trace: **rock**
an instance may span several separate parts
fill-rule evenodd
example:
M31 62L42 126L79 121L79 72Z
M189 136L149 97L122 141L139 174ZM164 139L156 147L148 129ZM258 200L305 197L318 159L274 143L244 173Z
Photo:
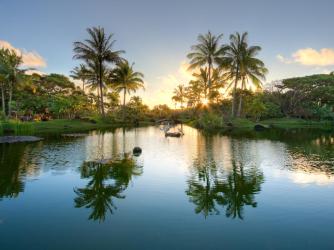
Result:
M143 150L139 147L134 147L133 150L133 155L135 156L137 156L141 155L142 151Z
M63 137L83 137L88 136L88 134L82 133L72 133L70 134L62 134Z
M7 143L11 143L28 142L35 142L43 140L43 138L32 136L0 136L0 144Z
M255 130L257 131L261 131L265 130L269 128L269 126L258 124L257 123L254 127Z

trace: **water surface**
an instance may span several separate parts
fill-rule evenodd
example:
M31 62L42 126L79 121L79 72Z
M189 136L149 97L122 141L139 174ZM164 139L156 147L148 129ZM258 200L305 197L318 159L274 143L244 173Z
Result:
M334 249L334 135L327 132L304 130L235 133L231 135L205 135L196 129L185 127L185 136L181 138L165 138L157 126L126 130L122 129L106 132L95 131L83 138L71 138L51 137L43 142L23 144L0 145L0 249L195 249ZM144 152L138 157L131 156L133 146L140 146Z

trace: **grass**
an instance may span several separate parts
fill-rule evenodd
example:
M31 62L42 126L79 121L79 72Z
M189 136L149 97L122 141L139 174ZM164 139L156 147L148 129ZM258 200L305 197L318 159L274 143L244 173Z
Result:
M259 122L268 125L273 125L274 127L281 128L309 128L330 129L334 129L334 121L316 121L308 120L293 118L279 118L275 119L271 119Z
M29 135L34 133L34 126L30 123L22 122L14 120L9 120L0 123L0 134L9 133L9 134L22 135Z
M42 122L32 122L33 125L35 129L36 133L40 134L47 133L55 133L76 132L80 132L92 130L97 129L108 128L117 127L117 125L115 124L105 122L101 121L96 121L96 123L94 123L89 121L75 120L70 120L61 119L57 120L54 120Z
M54 134L80 132L88 131L98 129L116 128L126 126L126 124L112 122L107 120L99 119L93 120L96 122L79 120L70 120L60 119L58 120L54 120L43 122L23 122L11 120L4 122L0 122L0 134L8 133L18 135L45 134ZM222 127L216 129L220 130L229 129L228 122L232 123L234 129L241 129L246 130L253 129L255 124L259 124L270 125L277 128L314 128L330 130L334 130L334 122L326 121L312 121L300 119L286 118L273 119L256 122L247 119L237 118L230 121L226 121ZM195 121L186 123L195 127ZM140 123L141 126L152 124ZM211 129L203 127L203 130L209 130Z
M285 129L294 128L311 128L329 130L334 130L334 121L316 121L300 119L292 118L282 118L270 119L256 122L248 119L242 118L236 118L229 120L225 120L225 123L218 130L230 130L231 128L235 129L239 129L246 130L253 129L256 124L259 124L271 126L275 128L287 128ZM191 126L197 127L195 122L187 123ZM202 129L207 130L212 130L208 127L203 126Z

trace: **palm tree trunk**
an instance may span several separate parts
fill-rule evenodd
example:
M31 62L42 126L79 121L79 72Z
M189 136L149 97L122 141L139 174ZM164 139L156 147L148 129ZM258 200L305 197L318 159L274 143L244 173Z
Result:
M96 104L97 104L97 108L98 112L101 112L100 103L100 92L98 87L97 90L97 96L98 96Z
M6 116L6 113L5 100L4 84L2 82L1 86L1 90L2 104L2 108L3 116Z
M82 84L83 92L85 92L85 84L84 80L82 80Z
M212 65L210 64L209 63L208 72L208 84L205 91L205 99L207 99L207 89L208 91L208 88L210 93L211 83L211 69Z
M124 87L123 98L123 106L122 119L124 123L125 121L125 110L126 96L126 90Z
M238 81L239 73L239 68L237 68L235 79L235 81L233 91L233 95L232 110L232 115L233 119L235 117L236 101L236 90Z
M243 78L242 82L242 86L239 99L239 104L237 116L240 117L241 115L242 105L243 97L243 93L242 91L244 90L245 86L244 87L245 83L245 79Z
M101 97L100 101L101 99L101 113L104 118L105 116L104 104L103 95L103 79L102 68L103 64L102 66L102 61L100 61L99 68L99 84Z
M11 115L11 110L12 112L11 108L12 96L12 84L10 84L9 92L9 96L8 109L8 117L12 116Z

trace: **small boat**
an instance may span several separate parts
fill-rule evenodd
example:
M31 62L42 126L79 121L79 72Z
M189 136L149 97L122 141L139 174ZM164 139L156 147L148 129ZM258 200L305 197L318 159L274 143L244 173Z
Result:
M180 137L184 135L183 131L180 129L179 128L177 132L170 132L166 131L165 133L165 137Z
M165 137L181 137L183 134L180 132L166 132L165 135Z

